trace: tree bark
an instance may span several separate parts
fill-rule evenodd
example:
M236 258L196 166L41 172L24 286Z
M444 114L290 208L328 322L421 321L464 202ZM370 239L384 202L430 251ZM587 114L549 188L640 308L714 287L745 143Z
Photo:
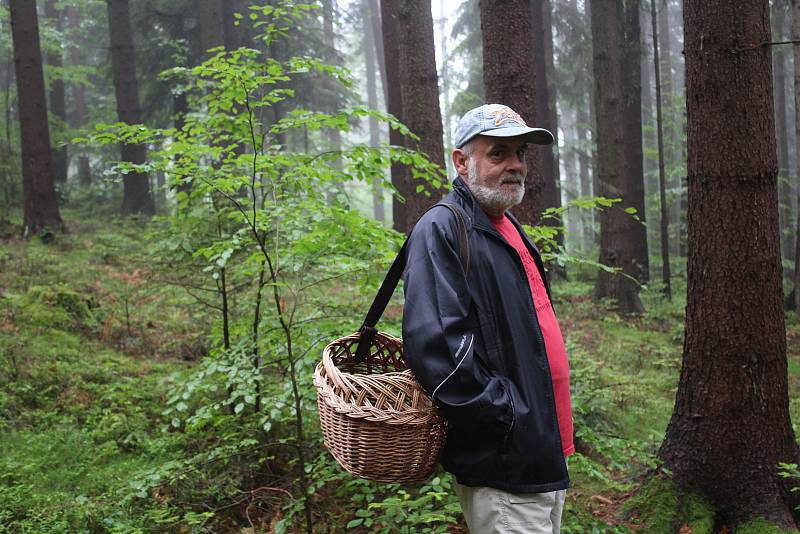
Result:
M630 206L630 165L627 158L629 137L625 112L624 37L622 0L598 0L593 2L591 15L595 84L595 104L597 124L597 181L600 196L611 198L622 198L622 202L612 207L604 209L600 215L600 263L619 269L618 273L599 272L595 287L596 298L610 298L615 301L621 313L638 313L644 310L639 295L639 286L635 279L641 273L635 257L632 235L637 222L623 209Z
M798 198L797 222L795 233L796 237L795 256L794 288L795 304L795 311L800 318L800 44L797 42L800 41L800 0L792 0L792 28L791 30L792 40L796 42L793 44L794 60L794 90L795 112L796 164L796 190Z
M505 0L501 1L479 0L483 51L484 82L487 102L505 104L521 115L529 125L541 125L547 119L537 114L537 91L542 90L536 81L536 69L533 56L543 57L542 50L533 50L534 31L529 2L525 0ZM528 150L526 157L528 175L525 184L525 196L521 204L513 210L521 222L531 225L540 225L542 212L550 206L546 203L545 192L553 176L544 176L541 151ZM550 183L550 188L557 189Z
M718 508L722 520L731 524L761 516L786 528L795 528L792 512L798 497L788 491L792 483L778 477L777 463L798 461L798 450L790 422L787 376L786 339L782 298L776 174L777 170L770 53L767 47L748 48L770 39L768 0L687 0L684 7L688 134L689 239L687 308L683 364L673 413L660 454L678 485L701 493Z
M28 0L11 0L10 7L12 35L20 122L24 207L23 236L28 237L47 229L63 230L64 226L59 212L53 179L53 172L43 70L36 7L36 3Z
M659 189L660 213L661 217L660 224L660 234L662 265L662 281L664 285L664 293L668 300L672 299L669 245L669 213L666 198L666 185L663 138L663 122L661 100L661 88L657 23L656 8L656 0L651 0L651 13L654 74L655 72L657 141L658 155Z
M52 72L50 77L49 108L53 115L61 121L62 128L67 125L66 108L66 99L64 83L59 72ZM67 145L60 143L52 148L54 182L59 183L66 183L67 178L68 162ZM45 5L45 15L52 28L61 31L60 11L56 6L56 0L46 0ZM58 51L51 51L45 54L45 63L53 68L52 71L60 70L63 66L62 50L59 45Z
M592 130L591 114L586 106L578 106L576 113L578 145L578 152L580 187L580 197L587 198L595 194L593 183L592 155L593 151L587 133ZM590 250L595 244L595 210L590 210L583 216L582 229L582 250ZM592 101L592 95L590 90L586 100Z
M626 192L622 206L635 209L638 220L632 217L628 226L632 252L633 275L641 283L649 282L649 259L647 236L644 183L642 115L641 59L642 55L640 23L640 0L624 0L624 34L622 67L623 85L623 117L625 141L625 175L627 179Z
M363 0L362 11L364 34L362 45L364 51L367 88L367 98L368 108L378 110L377 75L376 48L377 40L373 32L372 16L369 4L371 0ZM384 222L385 217L383 188L379 185L375 185L373 191L373 215L376 220ZM369 117L369 142L371 147L376 147L380 145L379 125L376 117Z
M207 50L225 45L225 41L224 22L222 0L200 0L199 5L199 15L201 34L201 40L204 57L211 57Z
M774 98L778 160L779 166L778 178L779 182L779 212L781 243L782 258L790 262L794 257L793 251L794 239L793 231L794 221L792 215L792 190L789 172L789 146L786 89L785 47L776 45L772 49L772 55L774 75ZM785 1L774 1L772 7L773 34L772 41L782 41L786 40L784 21L786 17L786 5ZM787 267L786 272L790 272Z
M85 99L85 90L82 83L76 83L71 86L72 104L72 126L75 128L81 128L85 125L87 118ZM91 181L91 168L89 158L81 152L78 156L78 180L81 185L86 186L90 185ZM73 40L77 39L80 31L80 26L78 10L74 5L67 8L67 23ZM71 66L77 67L82 64L80 48L73 43L69 50L69 59Z
M382 11L384 27L384 48L386 56L387 77L390 77L390 56L394 52L397 56L397 63L401 114L400 118L409 129L419 137L420 141L405 140L405 146L425 153L431 161L440 165L444 163L441 116L439 103L438 78L435 61L433 26L430 0L410 0L402 2L382 0ZM396 175L393 167L391 180L406 202L402 203L395 199L393 204L394 228L399 231L408 232L428 207L440 200L442 190L436 190L421 180L414 179L407 167ZM395 44L385 39L390 32L394 32ZM418 185L422 185L429 195L416 191ZM389 80L390 98L392 102L391 87L393 83ZM392 27L387 33L387 25Z
M559 161L557 156L558 142L558 125L554 89L548 81L553 72L553 49L550 4L549 0L532 0L529 8L531 27L531 50L533 54L534 72L534 94L536 101L536 110L533 116L537 124L551 131L556 139L553 145L533 147L539 154L543 178L542 199L544 209L561 207L561 191ZM563 223L560 215L541 222L550 226L562 227ZM556 265L550 265L550 270L563 277L566 275L565 269ZM563 246L563 233L559 232L556 237L557 243Z
M139 102L133 39L131 30L128 0L107 0L112 66L118 116L120 121L132 125L141 123L141 114ZM149 185L148 175L143 172L129 172L123 176L124 194L122 208L122 214L140 213L150 215L154 213L154 204ZM133 164L143 164L146 160L146 147L142 144L132 144L122 143L121 148L122 160Z

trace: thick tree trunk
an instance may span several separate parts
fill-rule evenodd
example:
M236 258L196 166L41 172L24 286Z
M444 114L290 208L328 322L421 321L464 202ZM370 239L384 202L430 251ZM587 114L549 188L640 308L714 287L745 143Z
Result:
M672 300L670 259L669 248L669 213L666 198L666 185L663 134L663 123L661 99L661 89L659 53L656 7L656 0L651 0L651 16L653 51L653 60L655 77L657 142L658 152L659 188L660 213L661 217L660 224L660 236L662 263L662 281L664 285L664 293L668 300Z
M53 180L53 173L45 91L36 7L36 3L28 0L11 0L10 7L20 124L24 204L23 236L27 237L48 228L60 230L64 228L57 203Z
M52 114L60 120L63 128L67 124L66 109L66 99L64 82L61 78L61 73L53 72L50 80L49 103ZM52 148L54 181L58 183L67 183L68 157L66 144L60 143ZM56 0L46 0L45 5L45 15L52 28L61 31L60 13L56 6ZM63 60L61 48L45 54L45 61L47 65L54 67L53 71L61 70L63 64Z
M640 0L625 0L624 5L624 35L622 69L623 85L623 117L625 141L625 175L627 179L626 192L622 206L635 208L638 221L632 217L629 226L634 277L641 283L649 282L649 263L645 207L642 124L641 50L640 12Z
M82 83L76 83L71 86L72 102L72 126L75 128L81 128L86 124L87 116L85 98L85 90ZM89 158L81 152L78 156L78 180L81 185L88 186L91 182L91 168ZM73 40L77 38L80 33L80 25L78 11L74 5L67 8L67 23ZM76 67L82 65L80 50L79 46L74 45L70 47L69 54L69 59L71 66Z
M533 51L534 35L529 2L525 0L507 0L503 1L479 0L483 51L484 83L487 102L507 105L519 113L530 126L540 126L548 119L537 115L537 91L542 90L536 81L536 70L533 56L543 57L542 50ZM522 223L533 225L540 224L542 212L548 207L545 199L546 181L552 181L553 175L545 176L541 159L542 153L538 150L528 150L526 159L528 175L525 184L526 193L522 203L513 210Z
M107 0L111 49L112 68L119 121L129 124L138 124L142 121L139 103L133 37L131 30L128 0ZM124 175L123 180L124 192L122 210L123 214L140 213L149 215L154 213L154 204L149 185L148 174L141 172L131 172ZM142 144L121 144L122 160L134 164L143 164L146 160L146 147Z
M638 223L623 209L629 205L625 200L629 197L630 182L627 155L629 148L626 143L629 139L626 133L623 62L624 58L623 48L624 44L623 9L622 0L598 0L592 3L591 19L595 83L595 105L597 121L597 181L600 195L609 198L622 198L624 202L603 210L600 216L600 263L619 269L618 273L599 272L595 288L595 297L614 299L621 313L637 313L644 310L639 296L639 286L635 279L640 272L634 253L632 227Z
M364 0L362 6L362 13L364 29L364 37L362 43L364 52L367 83L367 92L368 108L378 110L377 76L378 66L376 62L376 48L377 40L374 35L369 0ZM383 187L376 185L373 191L373 215L376 220L384 222L385 218ZM371 148L380 146L379 123L375 117L369 117L369 140Z
M433 26L430 0L410 0L402 2L382 0L382 10L384 25L384 46L386 57L387 77L390 77L390 55L396 54L400 86L401 119L408 128L419 137L419 141L405 140L405 145L425 153L431 161L440 165L444 163L441 116L439 103L438 78L435 61ZM405 201L404 203L393 202L394 226L398 231L408 232L423 213L441 198L441 190L435 190L420 180L415 180L406 167L396 176L393 168L392 181ZM387 24L392 27L396 44L393 48L387 39ZM424 185L430 196L416 191L417 185ZM391 88L393 82L389 81L391 103L392 99Z
M679 485L700 492L716 505L724 521L734 523L760 515L784 527L794 527L792 511L798 497L788 491L792 483L778 477L777 463L798 461L798 452L789 416L785 327L782 300L776 175L777 169L769 48L751 46L770 40L768 0L687 0L684 7L687 93L689 214L688 292L683 363L673 415L659 454Z

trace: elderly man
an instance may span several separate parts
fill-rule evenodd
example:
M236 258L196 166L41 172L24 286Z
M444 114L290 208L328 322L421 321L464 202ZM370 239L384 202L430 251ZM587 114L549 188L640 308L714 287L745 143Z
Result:
M462 266L459 223L449 209L431 209L417 223L408 242L403 330L405 356L418 380L440 406L450 423L442 464L457 478L456 489L471 533L559 533L565 490L570 485L565 458L574 452L567 355L539 252L508 210L522 201L527 170L524 155L529 144L551 144L554 136L546 130L528 127L522 117L506 106L489 103L467 112L458 125L452 158L458 176L444 201L461 211L467 231L468 270Z

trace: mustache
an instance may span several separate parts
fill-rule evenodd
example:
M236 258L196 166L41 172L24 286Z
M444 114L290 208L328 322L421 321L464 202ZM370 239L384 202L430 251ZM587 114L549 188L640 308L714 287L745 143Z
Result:
M505 175L501 179L501 184L524 184L525 178L521 173L513 173Z

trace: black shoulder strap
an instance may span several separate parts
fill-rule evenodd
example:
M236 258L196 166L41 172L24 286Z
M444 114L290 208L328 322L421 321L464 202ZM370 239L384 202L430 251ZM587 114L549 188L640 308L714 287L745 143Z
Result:
M407 237L381 285L375 298L359 331L360 336L355 356L356 363L363 362L373 338L377 332L376 325L383 313L404 271L406 264L406 250L408 241ZM440 206L448 208L456 218L458 230L458 244L460 258L465 274L469 274L469 249L466 225L460 208L448 203L441 202L433 205L430 209Z

